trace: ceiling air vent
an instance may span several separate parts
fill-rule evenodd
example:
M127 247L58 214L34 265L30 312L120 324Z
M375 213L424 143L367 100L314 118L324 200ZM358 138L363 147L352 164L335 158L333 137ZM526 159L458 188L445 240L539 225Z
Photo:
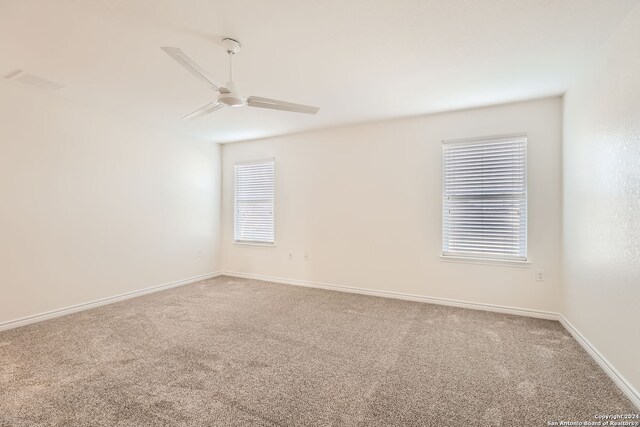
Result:
M6 79L19 82L28 85L38 87L45 90L50 91L56 91L66 86L64 85L44 79L44 78L30 74L22 70L17 70L5 76Z

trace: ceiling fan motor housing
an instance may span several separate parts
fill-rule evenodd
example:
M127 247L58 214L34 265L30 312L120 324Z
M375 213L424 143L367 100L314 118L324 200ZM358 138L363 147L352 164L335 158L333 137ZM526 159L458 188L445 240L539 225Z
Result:
M227 106L232 107L239 107L245 105L245 100L237 91L233 82L228 82L225 86L219 90L218 102Z
M244 99L240 96L236 94L232 93L221 93L218 98L218 102L230 107L239 107L244 105Z

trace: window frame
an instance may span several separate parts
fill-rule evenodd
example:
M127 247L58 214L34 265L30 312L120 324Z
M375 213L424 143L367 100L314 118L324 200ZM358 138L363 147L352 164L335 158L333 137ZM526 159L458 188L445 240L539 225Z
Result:
M235 162L233 166L233 230L233 239L232 243L235 245L258 246L267 247L276 247L276 160L274 156L270 158L265 158ZM262 241L240 240L237 239L237 224L236 220L237 210L237 183L236 166L265 164L268 163L273 163L273 200L272 204L273 228L273 241Z
M520 266L526 266L531 264L530 258L528 241L529 231L529 190L528 186L529 182L529 166L528 162L529 150L529 141L528 134L524 133L515 133L513 134L507 134L478 137L455 139L442 140L441 149L442 153L441 164L441 233L440 258L444 261L469 263L478 264L490 264ZM481 253L445 252L445 222L447 218L445 214L446 192L446 147L454 144L470 145L503 141L508 141L511 140L524 140L524 212L524 257L503 256L493 253L489 253L485 255Z

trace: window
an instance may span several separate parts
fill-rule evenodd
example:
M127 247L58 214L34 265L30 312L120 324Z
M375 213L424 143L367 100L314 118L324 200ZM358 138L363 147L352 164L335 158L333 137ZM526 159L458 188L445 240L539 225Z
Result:
M274 244L274 181L275 173L273 160L239 163L234 166L235 199L234 204L234 241L238 243Z
M526 136L489 138L480 140L443 141L443 235L442 250L443 256L521 260L527 260L527 166L526 162L527 140Z

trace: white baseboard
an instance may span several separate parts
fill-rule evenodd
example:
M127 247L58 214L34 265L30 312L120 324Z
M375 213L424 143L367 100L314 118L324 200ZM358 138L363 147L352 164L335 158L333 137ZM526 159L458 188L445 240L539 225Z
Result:
M436 297L431 297L397 292L330 284L303 280L291 279L227 271L223 271L221 275L233 277L259 280L277 283L299 286L317 288L352 293L391 298L404 300L421 302L487 311L517 315L552 320L560 320L557 313L531 309L503 306L483 303L479 303Z
M627 397L640 411L640 394L615 368L597 349L587 338L583 335L561 314L559 316L559 321L564 327L607 374Z
M141 296L147 294L156 292L216 277L222 274L218 272L213 272L181 280L129 292L113 296L74 305L38 314L0 323L0 331L6 330L50 319L112 303Z
M384 297L443 305L502 313L538 318L559 321L563 327L567 330L598 364L628 398L640 409L640 394L582 334L561 314L551 312L481 303L477 303L436 297L432 297L355 287L329 284L303 280L281 278L261 275L228 271L223 271L221 275L239 278L244 278L291 285L324 289L352 293Z

